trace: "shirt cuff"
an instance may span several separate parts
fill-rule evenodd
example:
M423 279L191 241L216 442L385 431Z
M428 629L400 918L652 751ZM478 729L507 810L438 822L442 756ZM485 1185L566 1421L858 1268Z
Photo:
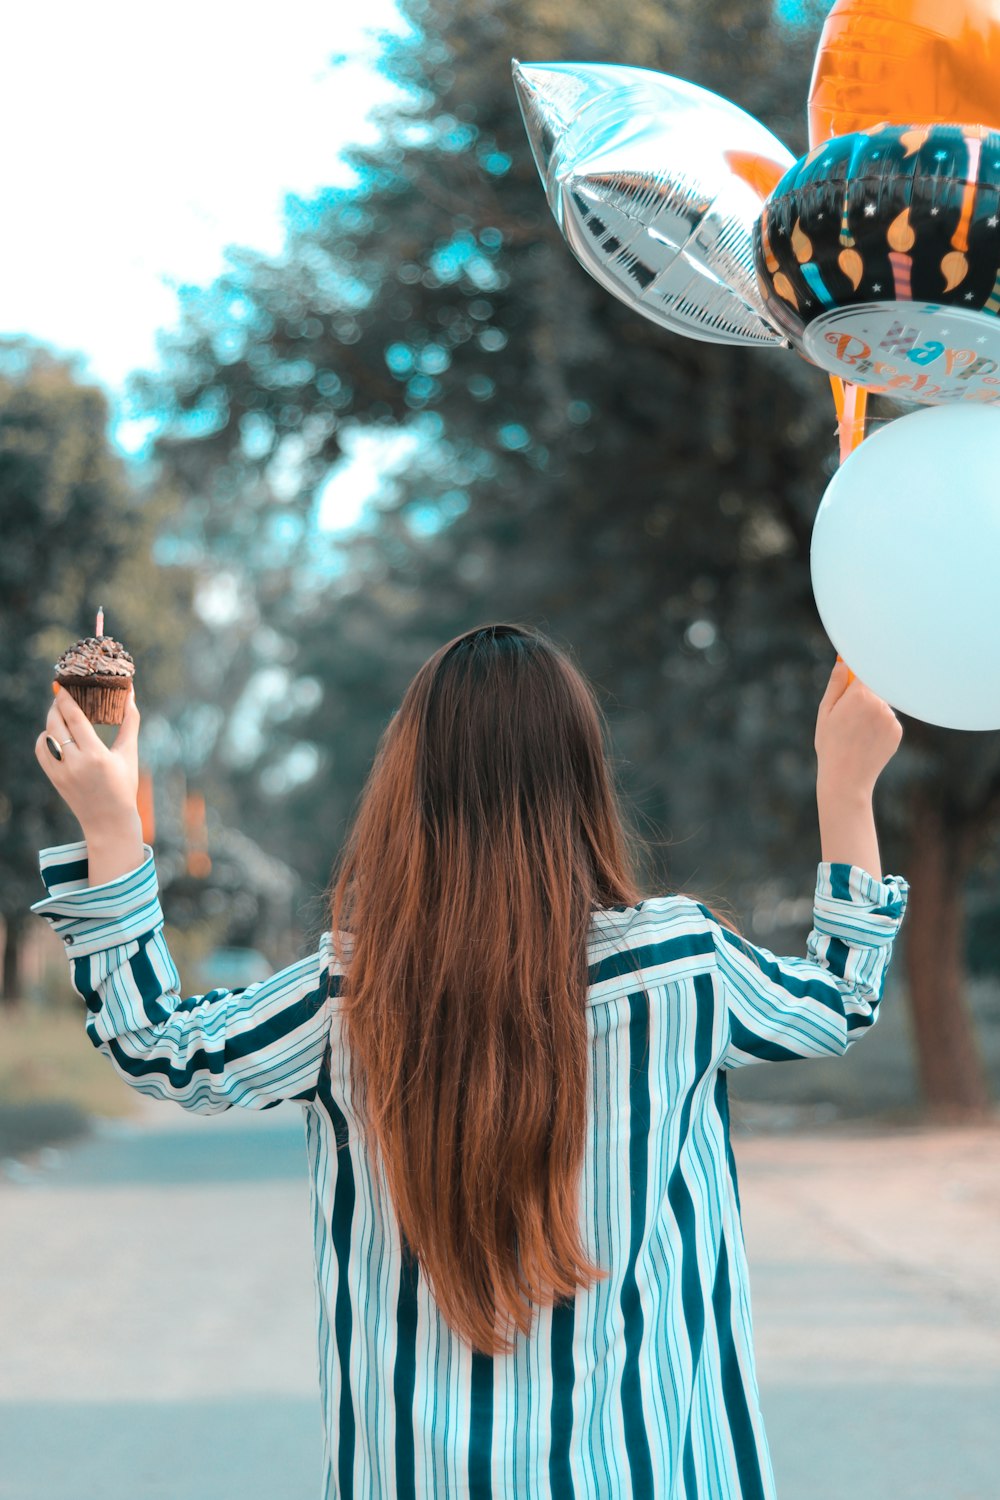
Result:
M43 849L40 855L40 869L49 895L32 905L31 911L49 921L66 946L70 957L82 957L127 943L148 934L163 923L158 896L158 883L151 849L144 844L145 861L137 868L99 886L89 886L86 843L80 842Z
M909 884L901 877L888 875L879 881L861 867L840 863L823 862L819 865L814 906L814 928L825 935L837 937L852 945L876 946L891 943L895 937L905 913Z

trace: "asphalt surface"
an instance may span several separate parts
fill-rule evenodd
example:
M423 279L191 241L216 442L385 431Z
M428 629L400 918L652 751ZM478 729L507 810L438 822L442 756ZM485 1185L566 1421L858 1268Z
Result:
M0 1170L0 1498L11 1500L317 1500L322 1463L305 1156L300 1119L294 1109L200 1119L163 1105L71 1148ZM741 1133L737 1147L752 1274L762 1399L782 1500L1000 1500L1000 1127L966 1132L862 1135Z

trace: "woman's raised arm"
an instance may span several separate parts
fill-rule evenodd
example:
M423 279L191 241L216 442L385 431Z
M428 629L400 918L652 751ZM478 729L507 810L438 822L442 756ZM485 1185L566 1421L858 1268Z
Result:
M263 1109L286 1099L309 1100L317 1086L328 1040L328 1000L338 987L331 975L332 941L325 937L317 953L270 978L241 991L218 990L182 999L177 972L165 940L152 851L143 845L136 807L139 715L132 695L114 745L106 746L69 692L57 689L44 732L35 744L38 763L80 822L84 842L43 851L40 864L49 895L32 909L49 920L65 944L74 986L88 1007L87 1033L131 1086L156 1097L171 1098L192 1111L215 1112L237 1105Z
M50 894L31 909L49 920L65 945L74 986L87 1005L87 1033L127 1082L144 1094L174 1100L192 1111L212 1113L237 1105L259 1109L290 1099L306 1101L315 1094L328 1042L330 1001L340 985L332 975L333 941L325 935L316 953L265 980L237 992L220 989L182 999L177 972L165 940L152 853L147 847L142 864L99 886L90 885L86 844L78 843L42 851L40 868Z

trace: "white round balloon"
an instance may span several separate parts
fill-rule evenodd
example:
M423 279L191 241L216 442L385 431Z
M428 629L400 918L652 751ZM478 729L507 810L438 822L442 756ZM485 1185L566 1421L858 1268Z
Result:
M929 723L961 730L1000 729L1000 409L965 405L928 408L896 420L869 436L844 463L828 487L816 517L811 556L813 588L820 616L834 646L858 677L895 708Z

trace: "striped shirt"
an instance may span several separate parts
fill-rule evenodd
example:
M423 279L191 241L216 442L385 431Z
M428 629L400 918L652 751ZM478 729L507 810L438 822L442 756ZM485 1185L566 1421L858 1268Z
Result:
M44 850L40 861L49 896L35 906L63 938L92 1039L137 1090L208 1114L237 1105L261 1110L291 1099L303 1107L310 1168L326 1454L323 1500L398 1500L509 1497L526 1500L766 1500L775 1495L754 1367L747 1269L729 1128L726 1071L749 1063L841 1054L875 1022L891 948L906 905L906 882L844 865L820 865L807 959L782 959L739 939L690 898L668 897L594 915L589 958L590 1099L579 1213L586 1252L608 1271L607 1279L537 1316L535 1327L506 1357L475 1354L450 1331L398 1233L381 1163L369 1147L352 1104L349 1062L338 1003L342 980L328 936L312 956L250 988L183 999L163 933L153 860L105 886L88 888L85 844Z

